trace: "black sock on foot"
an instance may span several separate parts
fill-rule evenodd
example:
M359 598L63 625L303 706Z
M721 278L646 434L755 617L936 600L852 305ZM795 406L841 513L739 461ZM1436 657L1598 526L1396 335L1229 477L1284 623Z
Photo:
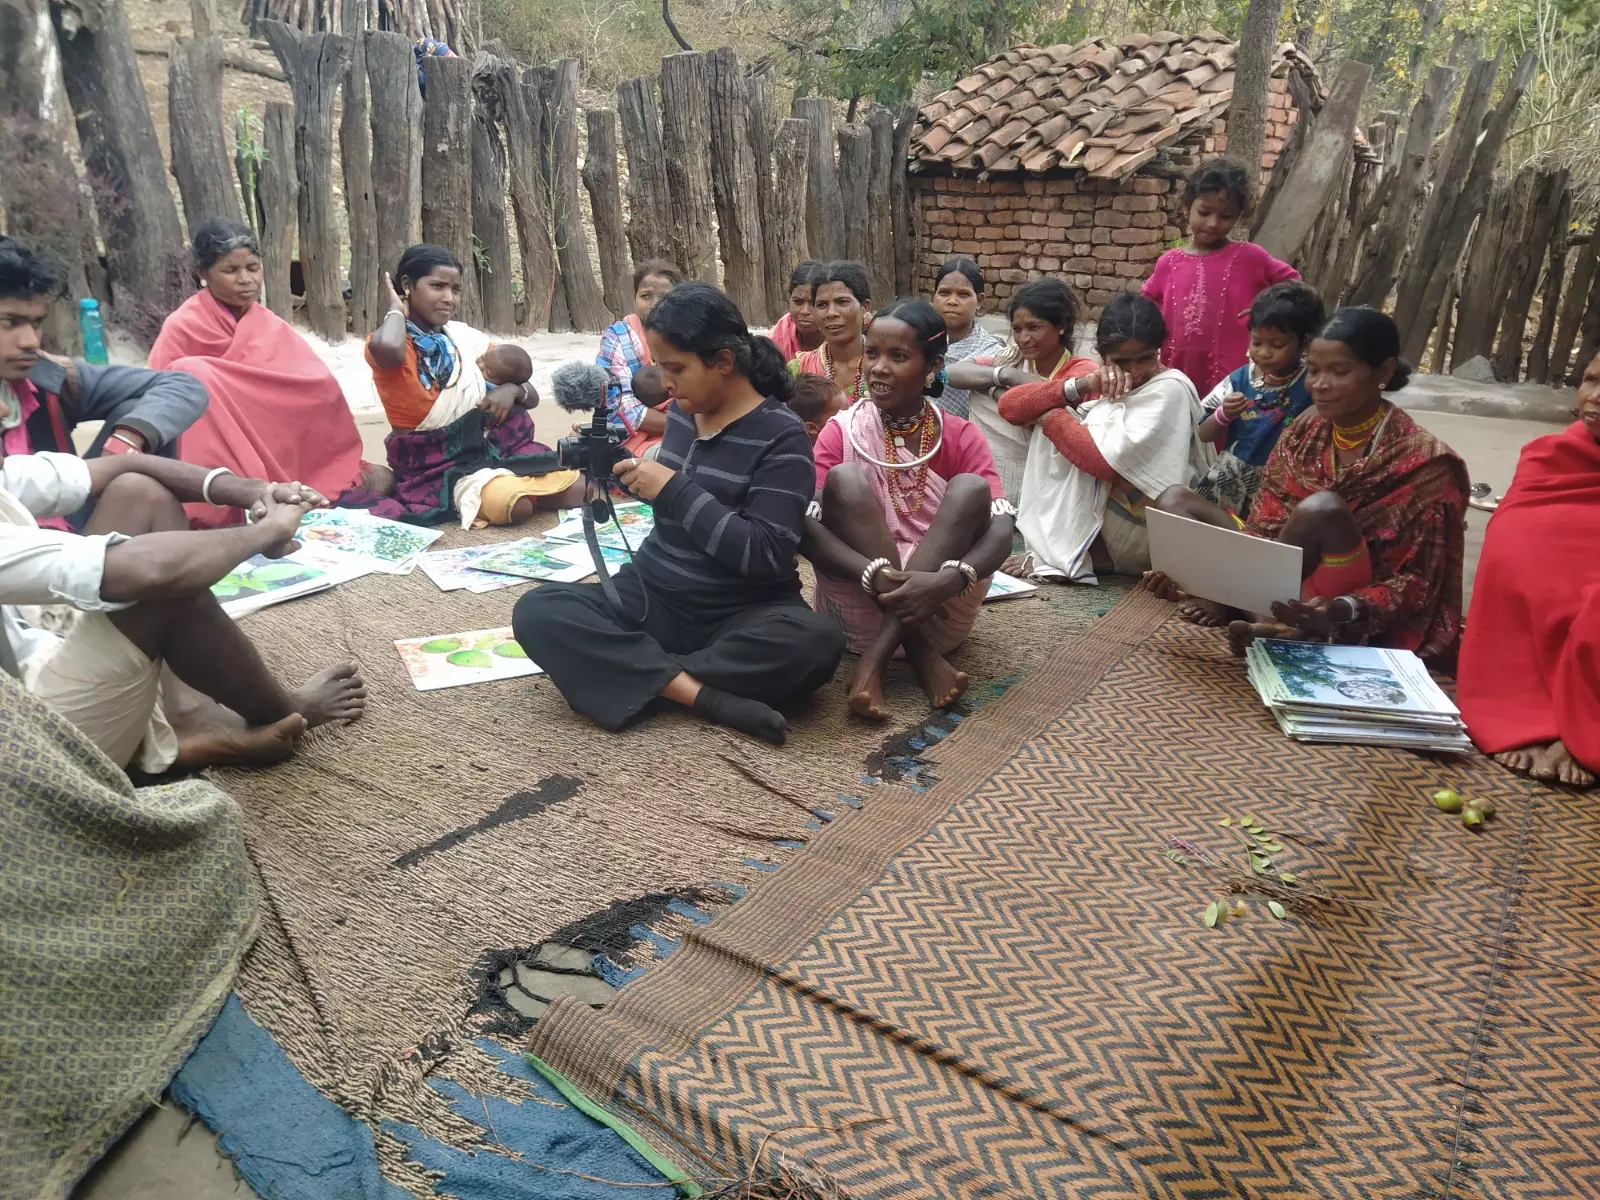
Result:
M776 745L783 745L788 729L786 719L774 709L758 701L738 696L703 684L693 704L693 712L712 722L737 730Z

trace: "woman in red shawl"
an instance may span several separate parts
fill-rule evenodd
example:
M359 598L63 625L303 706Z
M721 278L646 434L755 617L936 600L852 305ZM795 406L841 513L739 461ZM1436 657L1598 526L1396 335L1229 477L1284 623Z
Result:
M1411 369L1399 357L1399 333L1391 318L1369 307L1340 308L1307 349L1307 382L1314 406L1285 428L1268 461L1245 532L1303 547L1305 564L1301 600L1275 604L1270 620L1187 599L1163 573L1147 573L1144 586L1164 598L1185 600L1181 615L1202 624L1227 624L1231 649L1240 655L1256 637L1296 639L1324 638L1411 650L1430 663L1453 666L1461 635L1465 511L1469 485L1463 460L1383 396L1405 385ZM1240 528L1238 518L1185 488L1171 488L1157 502L1162 509L1227 528Z
M1600 521L1600 359L1588 363L1578 393L1578 421L1562 433L1540 437L1524 447L1514 481L1490 520L1477 573L1471 619L1462 647L1457 700L1472 737L1479 748L1513 771L1574 786L1591 787L1600 768Z
M224 466L239 476L301 482L332 498L359 483L363 471L361 439L351 411L335 376L291 325L259 303L262 266L257 238L243 223L213 218L202 223L193 234L192 252L202 288L167 318L148 358L151 368L179 370L200 378L211 397L207 411L181 436L180 459L207 467ZM242 523L242 511L192 503L185 508L196 528Z

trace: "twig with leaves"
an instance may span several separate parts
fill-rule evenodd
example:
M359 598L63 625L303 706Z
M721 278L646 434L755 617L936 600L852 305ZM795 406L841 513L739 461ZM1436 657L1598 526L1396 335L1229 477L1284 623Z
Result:
M1221 895L1207 904L1201 918L1208 927L1214 927L1230 917L1243 917L1248 910L1244 900L1251 896L1261 899L1274 917L1283 920L1291 913L1313 920L1319 907L1347 903L1342 897L1304 884L1295 872L1282 869L1276 857L1288 851L1275 834L1247 812L1238 818L1224 817L1218 823L1243 850L1245 867L1218 857L1190 840L1169 834L1165 856L1178 867L1198 869L1216 881Z

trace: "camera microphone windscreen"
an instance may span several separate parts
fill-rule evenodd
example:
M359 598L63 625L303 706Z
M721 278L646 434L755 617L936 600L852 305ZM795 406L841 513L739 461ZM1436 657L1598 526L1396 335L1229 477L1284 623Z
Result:
M594 363L570 362L556 367L552 374L552 391L557 405L564 411L587 411L605 407L605 399L609 378L606 372Z

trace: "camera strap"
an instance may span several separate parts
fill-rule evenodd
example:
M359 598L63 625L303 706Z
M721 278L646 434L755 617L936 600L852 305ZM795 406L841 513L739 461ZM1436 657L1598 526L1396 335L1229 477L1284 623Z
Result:
M604 483L590 481L588 487L589 493L583 506L583 523L584 537L596 569L603 593L618 617L625 616L621 601L597 538L597 522L615 518L611 500Z

